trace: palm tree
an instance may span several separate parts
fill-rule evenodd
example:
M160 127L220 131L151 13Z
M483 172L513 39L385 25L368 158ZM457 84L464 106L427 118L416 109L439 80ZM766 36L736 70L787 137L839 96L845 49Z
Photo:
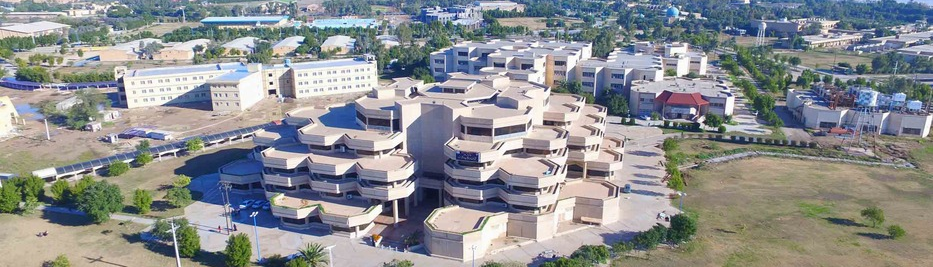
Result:
M305 260L309 266L315 267L322 266L327 266L328 260L328 256L325 250L324 246L316 243L310 243L303 249L299 250L300 258Z

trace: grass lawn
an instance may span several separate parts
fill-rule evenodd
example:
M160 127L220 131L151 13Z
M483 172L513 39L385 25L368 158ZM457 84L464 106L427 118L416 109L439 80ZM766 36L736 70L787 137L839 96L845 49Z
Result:
M929 173L933 173L933 144L928 140L923 140L917 139L922 142L920 142L918 147L910 151L910 157L912 162L918 165L920 168Z
M830 67L835 60L836 63L843 62L849 62L853 67L859 64L865 64L870 65L872 58L871 54L859 55L843 51L836 51L818 50L812 50L810 51L788 53L784 53L783 55L790 56L798 56L801 60L801 65L812 68L825 69Z
M685 208L699 215L699 228L697 237L691 244L675 249L661 249L652 253L648 260L643 253L638 257L615 260L612 266L932 266L933 260L933 219L925 212L933 203L933 184L926 174L916 170L898 169L772 158L754 158L689 171ZM871 205L876 205L884 210L887 220L886 225L897 224L905 228L908 234L903 240L890 240L883 229L870 227L859 215L860 210Z
M171 247L160 243L153 243L147 249L147 243L139 238L138 233L146 227L142 225L112 220L99 225L89 223L85 217L53 213L39 213L25 216L0 213L0 246L8 248L0 262L0 266L43 266L42 263L62 254L69 258L71 266L160 266L174 266L174 255ZM203 253L194 259L182 259L182 266L222 266L222 257L214 253ZM49 236L39 237L35 234L48 230Z
M151 212L147 215L159 217L169 217L183 214L183 208L171 208L163 198L171 187L174 177L183 174L193 178L192 183L196 182L198 176L217 172L219 167L235 160L245 158L254 145L251 141L224 147L219 150L211 150L193 155L157 162L138 168L133 168L127 173L117 177L99 177L119 186L125 197L125 203L128 207L123 212L134 213L136 208L131 207L133 191L138 188L144 189L153 192L154 201ZM194 199L199 199L201 192L192 192Z
M98 158L107 156L109 155L98 154L94 151L88 150L79 155L77 159L70 161L60 161L45 159L41 159L37 158L27 151L21 151L0 156L0 172L5 172L26 175L31 174L33 171L55 166L62 166L87 161Z
M678 149L673 152L684 154L687 161L696 163L714 157L719 156L730 151L735 151L740 149L791 153L804 155L834 157L841 158L849 158L863 160L873 160L869 158L856 158L847 154L843 151L832 149L820 148L814 149L803 147L795 147L774 145L754 144L746 144L700 139L680 139L678 142Z

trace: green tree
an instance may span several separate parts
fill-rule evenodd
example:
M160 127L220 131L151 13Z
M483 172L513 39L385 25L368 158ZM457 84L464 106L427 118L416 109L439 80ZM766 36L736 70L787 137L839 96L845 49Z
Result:
M546 262L540 265L540 267L588 267L591 265L587 264L581 260L561 257L554 261Z
M44 196L44 191L45 181L37 176L31 175L22 180L22 184L20 185L22 192L23 199L24 201L28 199L39 200L39 197Z
M84 52L83 49L78 49L76 53L77 53L78 57L82 57L84 56Z
M50 186L50 190L52 194L52 198L54 202L59 204L67 202L70 186L68 182L64 180L58 180Z
M135 207L136 207L139 214L148 214L151 210L151 206L153 199L151 192L143 189L137 189L134 191L133 202Z
M113 177L119 176L129 171L130 167L127 163L120 161L116 161L118 162L111 163L111 164L108 169L108 176Z
M20 191L14 186L7 185L7 186L0 187L0 212L5 213L13 213L18 207L22 197Z
M135 146L136 150L140 152L148 152L150 148L151 144L150 144L149 140L143 140Z
M382 265L384 267L413 267L414 265L413 261L407 260L402 260L394 259L390 262L387 262Z
M669 77L677 76L677 71L674 69L666 69L664 72L664 76Z
M302 259L300 258L295 258L291 260L287 262L286 261L285 267L309 267L308 263Z
M691 237L696 234L697 230L697 225L696 218L683 213L675 215L671 217L671 227L668 233L668 240L674 243L680 243L686 241Z
M140 166L144 166L149 163L153 162L153 157L151 153L147 152L143 152L143 153L138 154L135 159L134 162Z
M246 234L240 233L232 236L228 239L226 247L223 253L225 257L224 263L229 267L245 267L250 265L251 249L251 245L249 237Z
M671 169L670 178L668 181L668 187L676 191L683 191L685 186L685 182L683 178L683 174L675 167ZM672 164L668 163L670 164L668 165L674 165Z
M52 82L52 78L49 72L45 68L38 66L33 66L31 67L25 66L18 68L15 74L15 78L20 81L28 81L40 83L47 83Z
M171 233L171 229L172 227L170 221L162 219L158 219L154 223L150 232L151 235L161 240L169 240L172 238ZM189 220L182 218L176 219L171 219L174 223L176 227L184 226L189 225Z
M90 186L91 185L95 183L95 182L91 176L84 176L79 180L78 180L74 186L69 190L71 191L69 194L70 198L71 197L75 199L69 201L77 201L77 197L83 194L84 190Z
M707 114L705 119L704 124L709 127L718 128L724 123L722 117L719 116L715 114Z
M654 249L662 242L667 238L667 228L660 225L656 225L647 231L637 234L633 239L633 243L638 247L648 250Z
M788 61L791 65L796 66L800 65L801 63L801 59L799 57L793 56Z
M899 239L905 236L906 236L906 232L901 226L897 225L890 225L887 229L887 231L889 235L892 239Z
M873 206L864 209L860 212L861 216L872 223L873 228L879 225L884 223L885 219L883 210L875 206Z
M284 257L280 254L273 254L273 255L265 257L262 263L262 266L267 267L286 267L289 260L285 257Z
M720 133L726 133L727 129L724 125L722 125L718 127L717 131Z
M165 197L172 206L178 208L183 207L191 203L193 200L189 189L185 188L180 188L176 187L168 190L166 197Z
M43 266L54 267L70 267L71 265L69 260L66 255L62 254L59 254L54 260L50 261L43 265Z
M571 254L571 258L580 260L587 263L596 264L605 264L609 260L610 256L609 248L604 245L583 245Z
M191 181L191 177L190 177L186 175L182 174L177 176L173 179L173 187L180 188L185 187L189 185Z
M308 243L305 248L299 250L300 258L306 261L309 266L313 267L326 266L328 262L328 255L323 245L315 243Z
M871 68L869 65L862 63L861 63L857 65L856 66L855 70L857 74L862 75L866 74L871 72Z
M185 145L189 153L193 153L201 150L204 148L204 144L203 140L199 137L195 137L195 138L190 139L185 142Z
M123 206L123 197L118 187L105 181L98 181L88 187L84 191L78 198L78 209L85 213L96 223L100 223L105 222L110 219L110 214L122 210Z
M196 256L200 249L200 238L197 232L194 228L189 225L181 225L177 231L177 239L179 243L178 247L180 256L190 258Z

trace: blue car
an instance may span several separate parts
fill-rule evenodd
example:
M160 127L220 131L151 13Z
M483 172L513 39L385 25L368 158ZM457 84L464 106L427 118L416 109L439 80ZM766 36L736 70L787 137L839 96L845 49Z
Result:
M631 193L631 185L629 184L625 184L623 188L622 187L622 192L625 193Z

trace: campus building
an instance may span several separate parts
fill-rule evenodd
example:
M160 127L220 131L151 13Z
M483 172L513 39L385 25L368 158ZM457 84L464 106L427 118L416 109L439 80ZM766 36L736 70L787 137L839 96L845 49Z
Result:
M714 114L724 118L733 114L735 103L735 96L727 86L715 80L704 79L669 78L658 82L638 81L633 82L629 97L630 112L639 116L645 116L654 113L658 113L665 119L677 119L697 121L707 114Z
M684 76L692 72L698 75L706 75L707 71L708 57L705 52L691 50L689 44L680 42L666 43L657 43L646 41L634 43L633 48L634 52L639 53L656 55L661 57L663 67L665 71L673 69L677 77Z
M253 52L256 42L261 40L255 37L241 37L228 42L222 45L227 55L247 55Z
M509 1L474 1L471 5L478 7L482 11L499 10L504 11L523 12L525 9L525 5Z
M272 49L274 55L283 56L291 54L293 52L304 42L305 38L304 36L291 36L280 41L273 45Z
M215 26L221 28L246 28L246 29L258 27L278 27L289 26L289 16L245 16L243 17L208 17L201 20L201 23L205 26Z
M472 29L478 28L483 23L482 9L481 7L473 6L454 6L450 7L434 7L422 8L420 16L420 21L424 23L431 23L436 21L444 24L450 22L456 25L460 25Z
M0 27L0 38L17 37L37 37L45 35L54 35L67 36L70 28L69 25L45 21L36 22Z
M585 91L600 96L604 90L609 89L625 93L633 80L659 81L663 78L665 68L672 68L677 70L678 75L687 75L695 62L697 72L705 73L706 58L705 54L697 54L695 61L692 53L686 53L687 45L682 45L684 53L670 52L671 58L678 59L665 61L663 55L654 53L654 46L648 51L615 49L606 59L592 57L592 47L590 43L572 42L504 40L493 40L486 42L464 42L431 54L431 70L436 80L444 80L447 73L462 72L473 74L495 74L507 76L514 79L545 84L551 86L563 81L580 81Z
M788 90L786 98L787 107L795 119L802 123L806 128L829 130L835 128L843 128L851 131L860 127L863 133L927 137L933 124L933 114L929 113L920 100L908 100L905 94L883 95L866 87L837 88L831 85L817 83L809 90ZM860 93L869 97L859 97Z
M211 41L207 39L197 39L174 44L172 46L161 49L157 53L153 55L153 60L192 60L195 55L194 47L200 46L202 50L206 50Z
M846 47L860 43L865 35L859 33L851 34L838 33L832 34L828 34L811 35L803 36L804 44L806 47L813 48L817 48Z
M232 163L220 168L221 181L241 190L264 190L272 205L272 212L286 228L324 228L337 235L359 237L367 235L373 228L389 226L407 218L413 206L437 207L424 222L424 243L429 255L463 261L469 260L472 252L479 259L510 237L546 240L554 237L562 226L571 222L601 225L616 222L621 218L619 187L610 182L622 167L624 148L623 140L605 137L606 107L584 103L584 98L576 95L552 94L548 86L538 83L511 79L506 76L453 73L444 82L428 84L408 78L398 78L393 84L375 89L368 95L350 103L321 108L305 107L288 112L282 124L256 133L255 161Z
M119 86L120 103L128 108L179 104L195 102L212 102L212 107L216 110L245 110L263 98L270 96L277 96L295 98L306 98L325 95L358 92L367 92L377 86L376 61L370 57L360 58L292 63L286 60L285 64L267 65L259 64L225 63L130 70L125 67L116 67L115 73Z
M779 20L751 20L751 25L756 25L759 29L774 33L789 34L795 34L814 25L819 25L820 31L821 33L825 33L834 28L840 22L837 20L829 20L822 18L805 18L788 20L787 17ZM766 29L760 29L760 25L765 25Z
M104 62L111 62L134 61L139 60L142 55L144 47L152 43L162 44L161 39L149 38L145 38L114 45L105 50L99 52L99 61Z
M20 119L19 115L13 104L11 100L8 96L0 96L0 137L3 137L9 134L14 130Z
M927 59L928 60L933 59L933 45L918 45L902 48L897 50L897 53L903 56L906 61L911 62L919 58Z
M346 54L354 50L356 41L355 39L349 36L341 35L335 35L327 38L320 46L321 51L335 52L337 54L341 55Z

